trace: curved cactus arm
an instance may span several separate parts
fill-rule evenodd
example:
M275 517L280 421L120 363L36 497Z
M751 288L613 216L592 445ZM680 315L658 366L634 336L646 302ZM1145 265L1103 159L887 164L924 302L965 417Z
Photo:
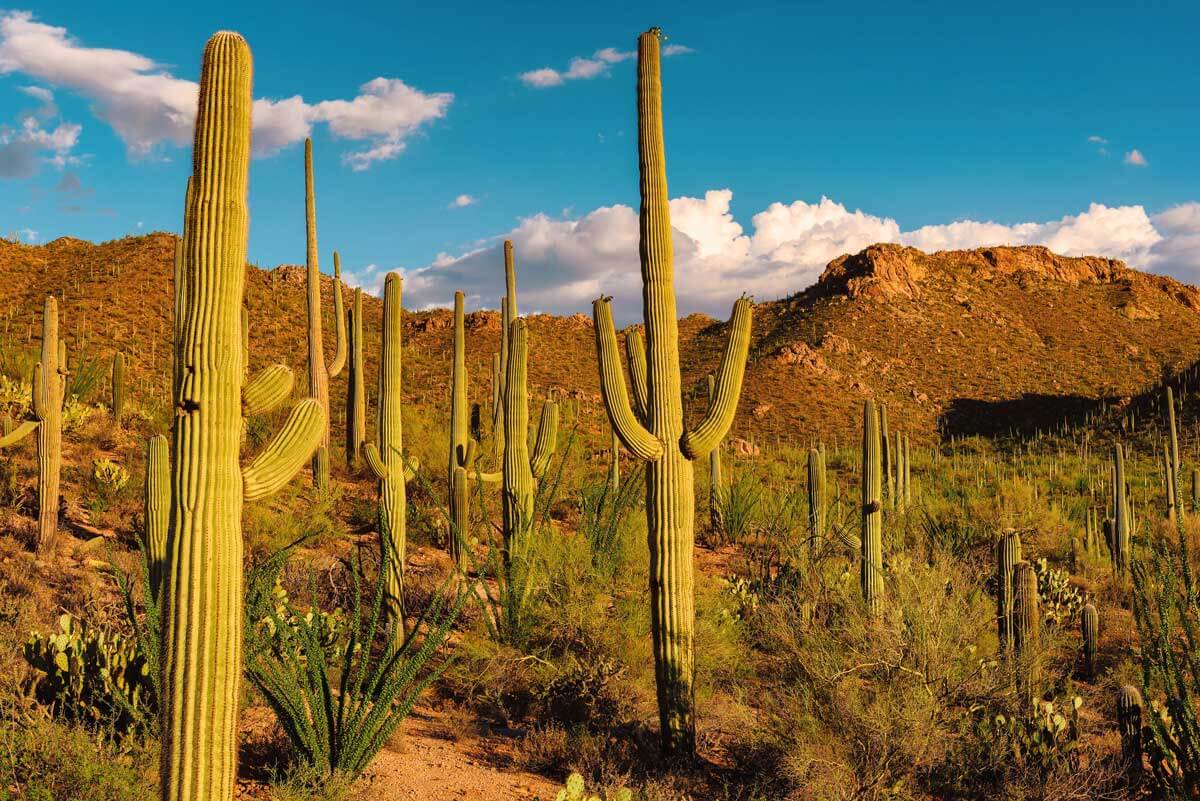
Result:
M264 413L276 408L286 401L291 395L294 383L294 375L291 369L281 364L275 364L261 370L242 387L242 404L243 416L247 417Z
M31 405L34 417L39 420L44 419L49 411L50 403L48 382L46 381L45 370L42 363L38 362L34 367L32 373Z
M503 475L501 471L487 473L476 470L468 474L469 480L487 483L502 483Z
M609 299L601 297L592 303L602 396L611 424L622 443L636 458L653 461L660 458L664 451L663 444L639 422L630 403L621 369Z
M335 354L327 372L330 378L337 377L345 367L348 357L348 342L346 318L343 302L340 263L340 254L334 250L334 274L333 289L334 315L336 330Z
M625 342L632 387L634 412L643 423L647 422L649 405L648 396L648 370L644 343L640 330L634 329L626 334Z
M685 457L694 460L710 452L726 434L733 421L739 399L749 348L752 317L752 303L748 297L742 296L734 305L730 325L730 336L716 376L715 388L710 405L703 419L695 428L685 431L680 440L680 448Z
M558 408L556 403L548 400L543 405L534 446L530 459L531 469L534 477L540 479L545 473L556 450L557 444L558 416Z
M0 448L8 447L15 444L34 432L40 424L36 421L26 421L12 431L8 434L0 437Z
M314 399L305 399L295 406L280 430L262 453L242 470L243 482L243 498L247 501L259 500L275 493L291 480L316 449L324 430L325 416L320 404Z
M420 468L420 460L415 456L405 457L401 456L404 465L403 472L403 478L406 483L415 478Z
M382 481L387 479L389 475L389 471L386 465L383 461L380 453L375 443L367 442L364 446L364 455L369 468L377 480Z

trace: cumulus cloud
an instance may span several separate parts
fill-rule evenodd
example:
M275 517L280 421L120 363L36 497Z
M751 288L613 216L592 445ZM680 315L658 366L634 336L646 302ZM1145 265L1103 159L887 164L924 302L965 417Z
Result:
M463 208L477 203L477 199L469 194L460 194L452 200L448 206L450 208Z
M27 86L19 88L23 93L37 100L40 104L37 108L19 113L17 125L0 125L0 178L26 178L36 175L43 163L59 167L79 161L73 153L82 131L81 125L56 119L59 113L52 92L44 87Z
M633 51L621 51L611 47L607 47L596 51L591 57L577 57L570 59L567 70L561 70L545 67L522 73L519 77L525 84L534 88L546 88L559 86L570 80L589 79L609 73L611 65L635 58L637 53ZM670 45L661 52L666 57L693 52L690 48L682 45Z
M1143 167L1149 165L1144 155L1136 148L1125 153L1123 160L1125 164L1139 167Z
M164 145L185 146L190 142L199 86L193 81L174 77L165 66L131 51L84 46L65 29L40 22L28 11L10 11L0 16L0 74L20 73L71 91L90 100L94 114L114 129L133 158L152 156ZM396 157L404 150L406 139L423 126L444 116L454 97L448 93L425 94L398 79L378 77L362 85L354 99L308 103L299 95L281 99L257 99L254 103L254 151L259 156L271 155L309 135L315 123L325 123L334 137L363 143L364 148L344 154L342 160L355 170L367 169L375 162Z
M1007 244L1040 244L1066 255L1100 255L1124 259L1135 267L1174 274L1188 281L1200 277L1200 203L1183 204L1151 217L1141 205L1113 207L1093 203L1084 211L1055 220L1012 224L963 220L904 231L895 219L848 208L832 200L776 202L752 216L752 231L746 231L732 214L733 191L714 188L700 197L681 197L670 200L679 312L701 311L723 317L743 290L765 300L785 296L812 284L830 260L878 242L902 243L930 251ZM465 290L472 307L495 308L504 291L501 244L505 237L514 241L521 278L520 309L568 313L587 310L591 300L603 293L615 296L614 310L623 323L641 317L641 282L638 252L638 220L635 208L614 204L574 218L553 218L542 213L522 220L510 232L459 255L442 254L429 265L404 271L406 301L419 308L447 305L455 289ZM368 289L377 289L386 270L373 265L358 276Z

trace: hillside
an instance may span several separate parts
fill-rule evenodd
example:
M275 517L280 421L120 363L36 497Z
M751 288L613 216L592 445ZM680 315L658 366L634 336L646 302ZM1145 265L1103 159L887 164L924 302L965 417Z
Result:
M1129 396L1200 359L1200 291L1167 278L1142 274L1113 259L1060 257L1039 246L928 253L895 245L877 245L832 261L816 285L787 299L757 306L751 363L734 435L748 439L805 442L817 436L854 436L860 401L871 394L889 404L894 425L925 439L939 431L1002 433L1017 419L1027 426L1047 424L1096 399ZM173 235L157 233L95 245L66 237L41 246L0 242L0 331L8 342L36 347L42 296L51 291L63 298L62 323L75 360L104 359L119 345L133 358L133 390L153 407L167 397ZM535 315L531 322L531 384L535 395L560 394L574 399L583 431L599 436L603 430L590 317ZM252 335L251 366L280 361L292 366L304 384L304 270L285 266L269 271L251 267L246 288ZM452 331L448 310L411 313L406 328L405 369L413 424L441 429L445 407ZM693 412L699 408L703 375L715 366L724 343L724 325L698 314L681 320L681 354ZM468 316L468 364L473 402L488 403L491 359L499 344L499 319L493 311ZM373 376L378 349L380 301L365 299L367 370ZM331 292L324 292L327 348L333 349ZM344 397L344 374L333 382L332 398ZM344 412L334 406L335 427Z

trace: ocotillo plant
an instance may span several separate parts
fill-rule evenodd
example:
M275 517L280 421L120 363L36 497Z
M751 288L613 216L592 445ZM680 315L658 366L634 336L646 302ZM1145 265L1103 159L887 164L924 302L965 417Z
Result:
M811 448L808 455L807 468L807 479L810 547L814 549L819 548L820 540L825 534L826 480L824 462L820 451L816 448Z
M144 545L153 598L157 601L161 595L161 587L167 573L167 549L170 519L171 497L171 478L168 439L164 436L158 435L148 439L144 490L145 494L144 513L145 536Z
M246 271L247 191L252 107L250 50L240 35L222 31L209 40L202 63L193 155L193 180L187 206L180 282L176 285L177 333L175 352L178 377L174 430L169 570L164 589L161 796L164 801L230 801L236 776L237 715L241 676L243 619L242 504L275 492L296 474L320 441L325 422L322 407L311 399L297 405L274 440L245 469L238 466L243 424L241 314Z
M720 441L709 454L709 471L710 477L709 499L710 525L714 533L721 533L724 529L724 497ZM711 373L707 375L708 398L709 404L713 402L715 390L715 377Z
M403 455L402 416L402 280L397 272L389 272L385 278L383 314L383 323L378 400L377 443L367 443L364 450L368 464L379 483L379 529L384 562L380 569L387 571L386 601L393 642L397 641L403 630L403 576L406 545L406 482L414 476L417 468L415 460L406 460Z
M694 748L694 593L693 560L694 532L694 478L692 461L708 453L724 436L733 420L749 347L752 303L744 297L735 304L730 327L731 335L717 375L715 396L700 423L693 429L684 430L674 280L673 253L663 138L659 30L653 29L639 36L637 94L640 180L640 249L646 334L646 371L640 380L632 358L631 371L637 408L631 406L622 375L609 299L600 297L593 306L602 394L609 419L628 452L647 462L647 523L650 565L651 626L661 733L666 751L691 754Z
M366 439L366 397L363 355L362 289L355 287L348 327L348 335L350 355L348 377L346 421L346 454L347 466L352 470L356 469L362 456L362 449Z
M1001 534L996 543L997 624L999 649L1002 654L1010 654L1013 644L1013 620L1014 568L1022 559L1022 549L1020 536L1016 531L1008 530Z
M1097 608L1091 603L1087 603L1081 611L1081 634L1084 663L1086 674L1089 678L1094 675L1098 650L1098 636L1099 622Z
M0 449L12 445L36 432L38 475L38 502L39 516L37 540L37 550L41 554L52 550L56 541L59 507L59 491L61 467L62 413L68 374L65 343L58 337L58 308L56 299L51 295L45 299L40 361L34 367L32 386L31 419L0 438Z
M1036 573L1032 564L1023 560L1013 566L1013 623L1012 636L1014 652L1018 661L1018 684L1028 698L1032 699L1039 676L1038 672L1040 631L1040 615Z
M1161 448L1162 452L1161 461L1163 480L1166 516L1167 520L1174 523L1176 514L1176 504L1175 475L1173 468L1169 445L1164 439Z
M610 428L610 453L609 476L609 490L615 498L620 488L620 442L615 430Z
M1131 529L1130 512L1126 489L1123 446L1119 443L1114 446L1113 457L1113 525L1110 540L1110 548L1115 573L1119 576L1124 576L1129 565L1129 549Z
M112 413L114 422L119 425L123 415L125 395L125 355L119 351L114 354L112 361L111 374Z
M874 400L867 400L864 404L861 483L861 532L860 587L865 604L870 614L879 614L882 608L883 594L882 529L882 475L879 420Z
M340 259L338 253L334 251L334 274L333 289L336 348L332 363L327 365L323 346L320 277L316 221L311 139L306 137L304 151L306 215L308 348L309 396L317 401L322 409L326 422L321 444L314 455L312 465L314 486L323 494L329 488L329 380L339 374L347 360L346 329L340 278Z

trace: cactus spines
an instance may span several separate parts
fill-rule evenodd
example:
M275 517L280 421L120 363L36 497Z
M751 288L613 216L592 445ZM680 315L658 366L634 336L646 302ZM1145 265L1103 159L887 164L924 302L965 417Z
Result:
M399 637L403 628L403 577L406 546L406 481L415 473L415 463L407 463L403 455L402 413L402 279L397 272L389 272L385 278L383 312L383 333L381 346L377 433L377 443L368 443L364 449L368 463L379 482L379 521L381 549L385 561L382 567L387 573L385 586L387 610L393 639Z
M112 413L114 422L119 425L123 415L125 395L125 355L118 350L113 356L111 368L111 389Z
M1118 730L1121 738L1123 755L1127 763L1131 777L1136 777L1142 770L1142 731L1143 701L1141 693L1135 686L1126 684L1119 689L1117 695L1117 714Z
M1012 633L1013 649L1019 662L1018 683L1029 697L1033 696L1038 677L1038 647L1040 636L1040 616L1036 573L1032 564L1023 560L1015 564L1013 571L1013 626Z
M317 236L311 138L306 138L304 151L306 219L308 344L309 396L319 403L327 421L329 417L329 380L339 374L345 363L347 354L346 329L340 278L340 259L338 253L334 252L334 274L333 289L336 349L332 363L326 365L322 334L321 291ZM326 428L312 462L313 482L320 492L327 492L329 485L329 435L327 422Z
M882 479L879 419L874 401L868 399L864 404L861 491L861 532L860 587L865 604L869 612L875 616L881 611L883 598L882 527Z
M294 383L294 375L291 369L284 365L274 364L262 369L242 386L242 415L248 417L266 413L280 406L290 398Z
M362 449L366 439L366 389L363 356L362 293L361 287L355 287L348 325L349 364L347 398L346 427L346 457L348 469L354 470L358 467L362 454Z
M37 549L40 554L52 550L56 541L59 506L59 489L61 465L62 411L65 396L67 368L64 342L59 341L57 300L50 294L45 301L43 313L43 328L40 360L34 367L32 379L31 419L0 436L0 448L11 446L32 434L36 434L38 473L38 519Z
M1020 536L1015 530L1007 530L1001 534L997 541L996 546L997 622L999 649L1002 654L1009 654L1013 647L1013 618L1014 568L1022 559L1022 549Z
M171 498L169 447L168 439L161 434L148 439L144 488L145 492L145 537L144 544L152 594L155 600L160 599L162 585L167 573L167 547L169 531Z
M241 665L243 581L241 513L245 489L257 472L278 476L278 459L296 465L311 456L290 430L283 433L290 446L275 442L245 471L239 469L244 374L240 344L248 218L246 201L251 129L251 55L245 40L236 33L220 32L208 41L202 64L193 156L193 180L189 190L176 292L176 405L171 472L171 525L167 574L163 586L163 657L161 798L165 801L229 801L236 776L237 718ZM323 425L323 410L312 400L298 406L306 418Z
M1099 618L1097 610L1094 604L1088 602L1081 611L1081 635L1085 672L1088 677L1094 676L1098 651Z
M709 453L709 465L710 479L709 498L710 526L714 532L720 532L724 530L723 478L720 448L719 444ZM712 403L714 399L714 393L715 377L710 373L707 377L708 394L709 402Z
M1114 446L1113 457L1113 527L1110 539L1110 546L1114 570L1117 576L1124 576L1128 568L1131 527L1129 503L1126 490L1123 447L1119 443Z
M728 430L733 418L745 365L751 317L751 302L744 297L736 302L730 325L730 336L717 377L714 398L700 424L691 433L684 430L671 231L663 140L659 32L655 28L639 36L637 94L641 208L639 219L646 344L646 410L640 415L631 407L621 371L609 300L601 297L593 305L602 394L608 416L623 445L636 457L646 461L648 543L650 552L651 626L661 733L666 752L689 754L694 750L694 606L693 551L694 540L693 459L710 451Z
M818 548L819 540L825 534L826 482L824 462L820 451L816 448L810 448L808 455L807 468L807 483L809 516L808 516L810 548Z

